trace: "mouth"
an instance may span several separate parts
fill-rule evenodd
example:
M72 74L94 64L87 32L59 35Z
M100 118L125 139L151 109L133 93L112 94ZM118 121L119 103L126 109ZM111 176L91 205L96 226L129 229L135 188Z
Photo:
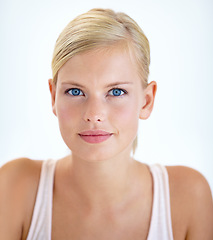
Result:
M88 131L85 131L78 134L82 139L88 143L94 143L92 144L99 143L103 142L110 138L113 134L105 131L99 130L92 130Z

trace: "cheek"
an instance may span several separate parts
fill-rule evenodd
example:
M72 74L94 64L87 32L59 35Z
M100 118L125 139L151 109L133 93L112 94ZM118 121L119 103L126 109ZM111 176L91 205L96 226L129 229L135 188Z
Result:
M127 125L132 126L133 125L137 125L138 119L139 121L139 116L140 110L139 105L137 99L127 99L129 100L125 103L115 108L114 109L113 119L117 121L122 125L128 126Z
M75 121L78 117L78 108L76 108L76 106L66 102L67 101L60 102L62 101L58 101L56 105L57 116L60 123L61 122L66 123L66 122L70 124L71 120L72 122Z

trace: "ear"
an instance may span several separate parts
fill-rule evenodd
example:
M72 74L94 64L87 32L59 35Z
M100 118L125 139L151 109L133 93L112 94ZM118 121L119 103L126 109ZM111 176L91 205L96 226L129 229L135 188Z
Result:
M150 82L152 83L147 84L149 85L144 89L144 101L143 105L141 109L139 118L144 120L148 118L150 115L152 111L154 104L155 97L157 89L157 83L154 81Z
M52 108L52 110L55 115L56 116L57 116L56 111L55 103L56 93L56 86L52 79L49 79L48 81L50 93L51 93Z

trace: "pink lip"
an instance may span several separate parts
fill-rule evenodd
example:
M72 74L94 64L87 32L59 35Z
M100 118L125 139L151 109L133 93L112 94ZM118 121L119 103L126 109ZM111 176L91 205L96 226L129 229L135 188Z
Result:
M90 131L86 131L79 133L79 136L85 141L89 143L100 143L106 140L112 136L112 133L106 132L107 131L97 130L88 130Z

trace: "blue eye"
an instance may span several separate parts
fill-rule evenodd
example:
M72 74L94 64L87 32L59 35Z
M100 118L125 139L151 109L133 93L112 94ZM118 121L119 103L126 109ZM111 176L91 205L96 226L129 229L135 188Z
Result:
M113 89L109 91L109 95L118 96L124 95L126 92L123 90L118 88L114 88L116 89Z
M83 93L80 89L76 88L73 88L68 90L65 92L73 96L82 96L83 94Z

